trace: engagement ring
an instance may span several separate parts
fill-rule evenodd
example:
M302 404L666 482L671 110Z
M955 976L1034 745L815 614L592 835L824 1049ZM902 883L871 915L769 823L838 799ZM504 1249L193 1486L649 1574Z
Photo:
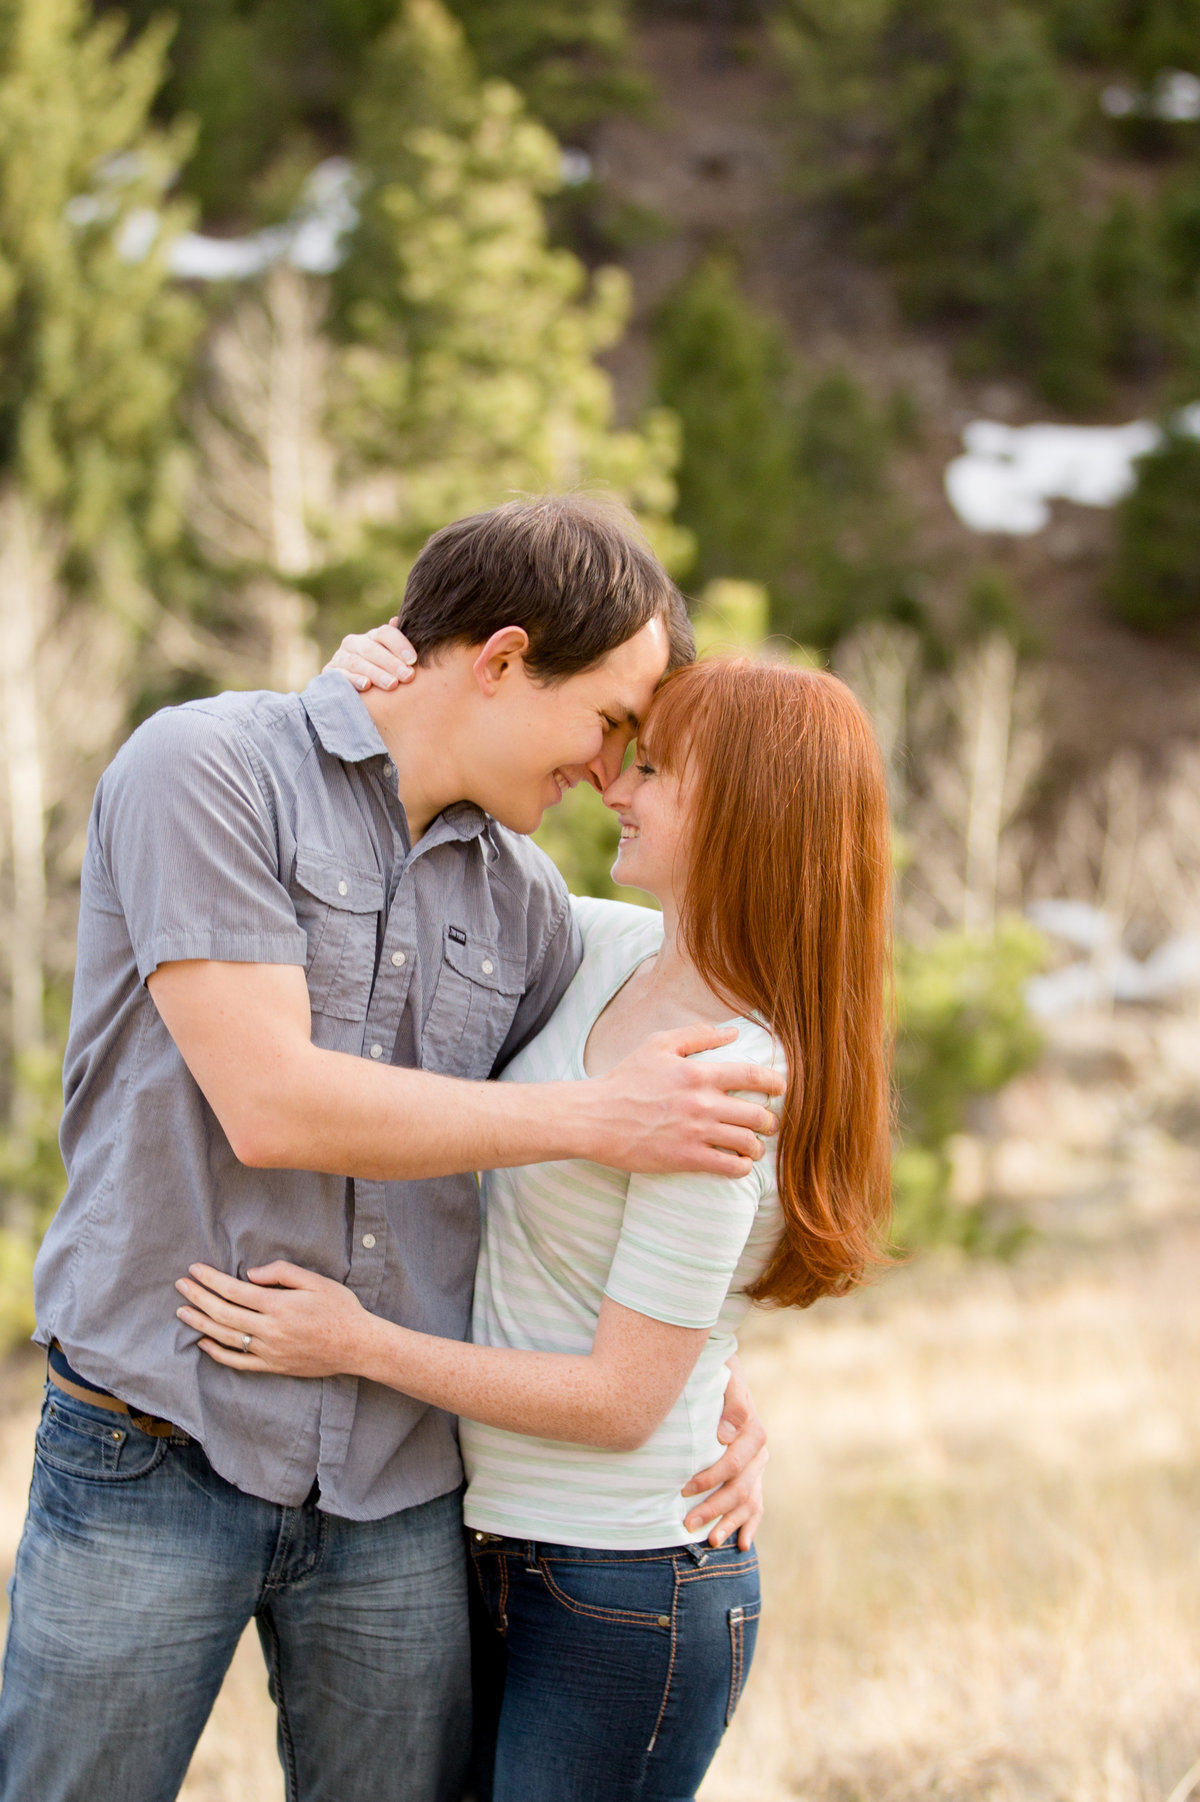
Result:
M248 1333L241 1334L241 1346L243 1353L249 1353L252 1340Z

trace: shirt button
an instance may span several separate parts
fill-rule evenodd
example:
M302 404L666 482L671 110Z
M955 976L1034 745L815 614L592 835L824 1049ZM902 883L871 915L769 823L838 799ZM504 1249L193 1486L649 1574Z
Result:
M383 1047L379 1044L374 1044L370 1047L369 1054L372 1059L378 1059L382 1057L383 1053Z
M403 966L406 961L406 954L401 951L396 951L391 956L391 961L394 966L398 968Z
M338 882L337 887L339 895L345 897L348 893L348 883L343 879Z
M494 970L494 965L490 959L484 959L481 964L481 968L484 974L492 974Z
M376 1241L375 1235L371 1233L365 1233L362 1238L361 1243L364 1248L369 1250L375 1247Z

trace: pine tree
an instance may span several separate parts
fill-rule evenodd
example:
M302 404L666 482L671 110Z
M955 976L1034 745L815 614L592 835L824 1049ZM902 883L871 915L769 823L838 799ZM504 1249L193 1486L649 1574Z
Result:
M155 28L124 48L119 22L90 23L84 0L5 0L0 7L0 735L11 881L5 896L4 944L10 979L10 1041L19 1072L36 1064L43 1042L47 914L47 817L54 811L64 856L74 856L87 784L80 781L80 761L109 751L129 675L131 633L113 610L135 595L138 566L170 543L179 518L176 401L197 324L192 301L168 285L164 248L181 223L180 209L166 197L185 144L182 136L148 128L147 115L161 78L166 32ZM19 1086L12 1113L18 1133L28 1131ZM60 688L65 671L73 681L69 705Z
M659 396L679 417L683 430L678 517L694 534L697 548L690 575L704 582L719 578L741 578L763 583L777 595L786 587L796 551L792 410L793 367L779 326L745 301L728 260L712 257L702 263L667 297L655 320L656 385Z
M639 430L615 429L610 381L594 359L622 329L628 305L627 283L619 271L601 271L591 283L578 260L548 243L544 203L559 181L559 148L507 83L478 80L459 27L435 0L408 0L391 34L380 44L357 116L357 163L364 172L361 226L351 256L336 278L337 313L343 344L334 380L333 435L347 447L349 518L360 521L352 540L343 538L318 589L326 598L377 616L396 603L411 558L430 532L455 516L496 504L516 492L603 485L640 513L660 552L677 560L682 540L667 520L674 501L675 426L665 414L650 415Z

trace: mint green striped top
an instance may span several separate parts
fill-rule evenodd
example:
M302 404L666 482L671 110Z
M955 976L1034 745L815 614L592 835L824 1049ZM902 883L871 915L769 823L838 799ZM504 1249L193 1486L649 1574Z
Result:
M581 1159L491 1171L483 1178L484 1226L471 1334L475 1343L578 1354L590 1351L603 1295L659 1321L710 1330L695 1369L665 1421L638 1450L620 1452L520 1435L462 1419L459 1430L468 1481L463 1513L468 1526L511 1536L591 1547L644 1548L688 1543L682 1517L700 1499L681 1497L682 1484L721 1454L716 1432L737 1328L749 1305L744 1292L766 1266L781 1233L773 1146L747 1177L735 1179L691 1175L633 1176ZM583 1054L592 1023L636 968L662 945L662 916L627 903L575 899L584 945L583 963L545 1028L509 1063L502 1080L551 1081L584 1077ZM737 1058L782 1068L782 1057L762 1023L743 1017L737 1043L697 1055L719 1061Z

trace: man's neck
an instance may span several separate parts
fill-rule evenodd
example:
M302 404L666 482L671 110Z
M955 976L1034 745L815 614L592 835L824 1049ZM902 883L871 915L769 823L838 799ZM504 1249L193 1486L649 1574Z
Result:
M406 813L412 843L422 837L439 813L464 797L454 752L453 699L448 671L436 665L421 670L419 679L392 692L373 688L360 696L398 771L397 793Z

